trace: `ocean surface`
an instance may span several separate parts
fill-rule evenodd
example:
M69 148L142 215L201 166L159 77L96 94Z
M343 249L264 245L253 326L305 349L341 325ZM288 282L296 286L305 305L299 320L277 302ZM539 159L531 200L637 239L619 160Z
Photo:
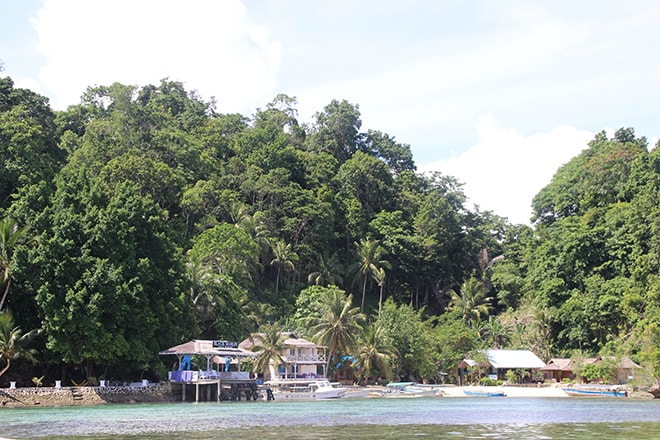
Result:
M0 437L15 439L217 439L221 438L268 439L401 439L424 438L477 439L660 439L660 400L643 400L620 398L429 398L374 399L347 399L320 401L190 403L146 404L116 404L84 407L0 408Z

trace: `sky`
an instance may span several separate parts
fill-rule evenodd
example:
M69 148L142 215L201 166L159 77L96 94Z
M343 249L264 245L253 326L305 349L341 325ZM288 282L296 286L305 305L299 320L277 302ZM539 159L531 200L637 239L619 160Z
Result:
M0 0L0 58L4 65L3 76L10 76L18 87L28 88L47 96L56 111L78 103L87 87L120 83L141 86L158 83L164 78L179 81L206 100L215 98L217 111L251 116L281 92L296 98L300 122L313 123L313 116L336 98L360 106L362 131L379 130L410 146L419 172L438 171L462 181L469 208L492 211L514 223L530 223L532 198L549 182L559 167L581 152L597 132L631 126L638 136L646 136L651 147L657 142L660 113L660 31L660 2L653 0L550 0L187 0Z

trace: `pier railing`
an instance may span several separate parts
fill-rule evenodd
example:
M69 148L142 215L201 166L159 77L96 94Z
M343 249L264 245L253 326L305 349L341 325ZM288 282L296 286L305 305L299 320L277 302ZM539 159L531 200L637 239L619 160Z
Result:
M315 354L301 354L289 355L285 356L287 362L292 363L313 362L317 362L324 363L326 359L325 355L321 354L313 353Z
M225 372L221 372L213 370L207 371L197 371L185 370L183 371L170 371L168 375L170 382L181 383L193 383L206 380L250 380L250 372L244 372L235 371Z

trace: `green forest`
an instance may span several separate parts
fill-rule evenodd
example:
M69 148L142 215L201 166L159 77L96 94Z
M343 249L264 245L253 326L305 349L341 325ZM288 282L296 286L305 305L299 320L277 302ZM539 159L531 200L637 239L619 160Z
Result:
M224 114L180 82L164 79L157 85L139 86L116 84L88 88L78 104L61 111L52 110L46 97L16 86L9 76L0 80L0 383L45 376L44 382L101 378L110 380L165 379L168 367L157 352L195 338L239 341L257 331L275 336L285 330L327 346L333 359L353 358L349 366L363 383L379 377L436 380L451 374L462 359L486 348L529 348L541 358L601 355L628 356L645 368L651 381L660 377L660 151L627 127L610 136L599 132L580 154L561 167L532 201L532 226L513 224L496 213L468 207L462 183L450 175L418 173L410 147L384 131L362 130L359 104L334 99L305 123L297 119L296 98L281 94L252 115Z

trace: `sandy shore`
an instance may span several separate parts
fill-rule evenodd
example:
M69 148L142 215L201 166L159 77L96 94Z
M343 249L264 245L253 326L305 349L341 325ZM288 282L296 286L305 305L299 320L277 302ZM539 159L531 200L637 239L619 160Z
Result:
M443 393L443 397L465 397L464 391L470 391L496 393L502 392L508 397L561 397L559 398L569 397L562 388L554 385L546 385L538 387L534 386L530 387L520 386L496 386L492 387L472 386L458 387L460 386L448 386L442 388Z
M151 385L147 387L70 387L54 388L50 387L36 388L0 389L0 408L22 407L29 406L64 406L95 405L117 403L164 402L180 402L180 394L172 393L166 383ZM569 397L559 385L526 386L496 386L492 387L470 386L436 385L438 386L427 386L431 395L441 390L443 398L450 398L467 397L464 391L479 391L493 393L503 392L507 397L548 398L564 398ZM384 387L371 386L367 387L353 386L345 393L345 398L362 398L377 397L379 393L384 397L393 397L382 394L391 390ZM638 391L628 393L629 398L653 399L652 393Z

